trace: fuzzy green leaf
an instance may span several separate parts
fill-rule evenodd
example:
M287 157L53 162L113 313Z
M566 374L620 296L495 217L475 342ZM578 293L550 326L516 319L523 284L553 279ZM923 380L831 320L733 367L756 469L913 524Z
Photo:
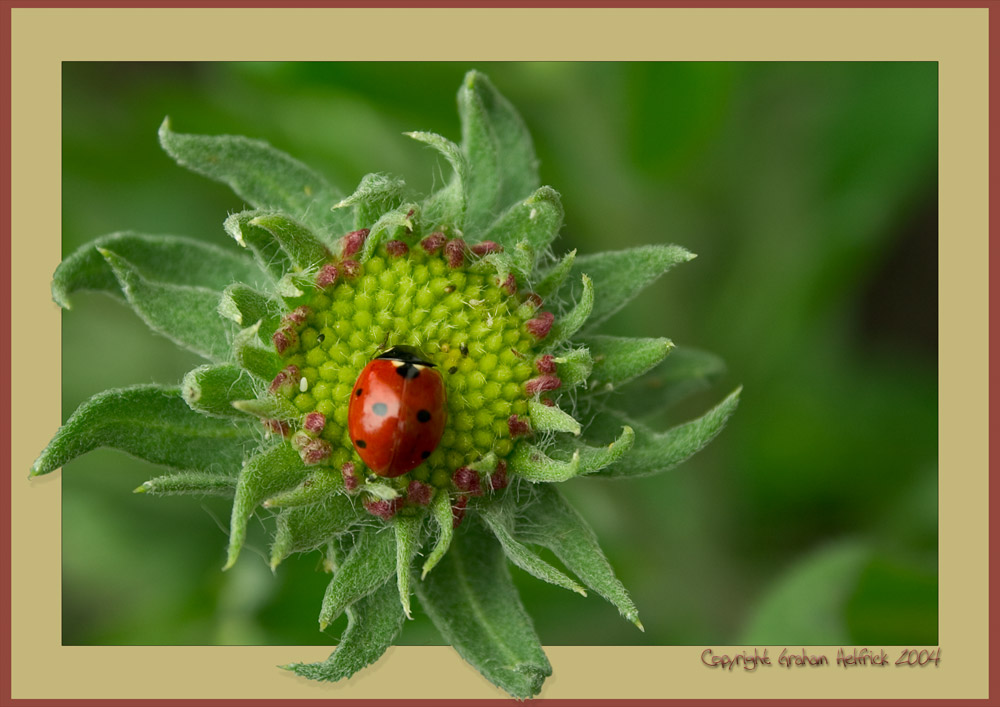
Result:
M703 416L660 433L655 432L640 424L630 420L618 411L607 410L597 416L587 434L604 432L619 425L626 424L636 428L636 441L629 456L621 461L610 465L598 474L609 477L635 477L649 475L670 469L685 461L706 446L722 429L738 405L742 388L738 388Z
M235 409L232 404L236 400L252 398L257 394L250 376L237 366L230 364L200 366L187 373L182 381L181 392L184 401L195 411L212 417L246 419L246 414Z
M303 415L288 399L278 395L267 395L262 397L235 401L231 404L237 411L248 414L263 420L271 419L284 421L297 420Z
M435 570L415 587L420 603L444 638L468 662L492 682L516 698L525 699L538 694L545 678L551 674L551 667L543 651L530 619L511 580L504 555L494 536L470 518L456 535L451 548Z
M214 290L221 290L235 280L257 282L264 279L264 274L252 261L241 254L230 252L212 245L179 236L149 235L126 231L101 237L83 246L65 258L56 269L52 284L53 299L64 308L70 308L72 294L81 291L100 291L124 300L119 280L99 249L110 250L126 260L146 279L168 284L205 287Z
M532 429L537 432L567 432L578 436L581 431L580 423L570 415L556 406L548 406L533 400L528 400L528 412Z
M493 222L483 236L483 240L491 240L508 249L523 241L528 243L535 253L543 253L548 249L562 227L564 214L558 192L550 187L543 186L526 199L513 205Z
M586 596L586 592L579 584L551 565L514 538L512 534L513 520L513 509L506 505L495 504L484 507L481 513L483 519L496 537L508 558L512 563L539 579Z
M466 207L464 185L467 178L467 163L458 145L435 133L417 131L403 134L435 148L448 160L453 170L453 174L447 185L435 192L425 203L424 211L428 220L436 224L456 226L460 231L463 226Z
M554 360L557 365L558 374L562 381L563 388L571 388L586 383L590 378L594 364L589 349L575 349L556 356Z
M662 411L693 394L707 390L726 372L725 360L715 354L686 347L678 347L658 366L646 375L630 383L621 391L622 395L614 400L614 406L631 416L651 415Z
M398 595L405 615L408 619L412 618L410 611L410 601L411 563L419 548L422 541L423 518L401 516L396 518L394 525L396 540L396 567Z
M594 289L590 278L585 274L581 276L582 290L573 309L557 319L545 344L551 346L557 344L570 338L584 326L595 306Z
M275 536L271 550L270 565L273 569L292 553L305 552L321 547L334 536L346 531L360 519L351 498L340 494L332 494L324 502L286 509L277 515Z
M450 496L447 490L439 490L433 498L430 511L438 530L438 539L423 565L421 579L425 577L438 563L448 550L453 536L453 513Z
M233 341L232 348L237 364L263 382L270 383L274 378L285 366L283 359L279 356L273 347L267 348L261 345L261 340L259 334L262 322L258 321L253 325L237 332Z
M396 209L383 213L376 223L371 226L369 234L365 241L360 258L363 262L372 257L379 245L390 240L406 238L414 229L414 221L419 208L416 204L407 203Z
M161 476L145 482L134 490L135 493L145 493L151 495L165 495L188 494L231 496L235 493L237 477L207 472L190 471Z
M325 245L307 227L283 214L263 214L254 218L251 223L268 231L275 239L294 265L296 270L302 270L317 266L330 258L331 254Z
M516 202L523 199L539 187L537 162L529 133L522 119L510 103L498 92L484 75L471 70L466 75L458 94L458 104L462 127L462 149L468 164L468 178L466 186L466 232L476 234L487 228L497 214Z
M347 609L348 624L336 649L325 662L311 664L295 663L283 667L309 679L331 682L346 678L378 660L393 643L404 622L404 615L395 584L388 580L373 593L360 599Z
M282 211L315 228L331 227L336 231L342 229L342 219L330 211L342 195L322 177L297 160L262 141L239 136L206 136L176 133L170 130L169 117L160 125L159 138L163 149L180 165L216 181L226 184L239 196L255 208Z
M530 482L562 482L574 477L594 473L621 459L632 447L636 435L631 427L624 426L619 437L606 446L593 447L573 439L557 440L547 452L536 446L523 442L517 446L511 458L511 470Z
M324 630L333 621L350 605L381 587L396 571L396 535L390 528L369 526L362 529L350 553L335 573L324 594L319 619L320 629ZM395 600L399 603L398 587Z
M557 557L588 586L616 606L622 615L643 631L635 605L601 550L594 532L583 518L565 499L556 488L546 485L538 485L531 488L533 496L532 501L522 506L516 535L525 542L541 545L552 550Z
M590 349L594 362L591 384L596 389L611 390L645 373L659 363L670 353L674 346L670 340L665 338L635 338L604 336L590 336L579 341Z
M227 421L207 418L193 411L180 396L180 388L142 385L133 387L103 391L81 404L33 464L31 476L49 473L75 458L98 448L113 448L150 462L181 470L230 471L241 463L245 449L255 441L248 427Z
M588 331L616 312L664 273L679 263L690 261L695 255L681 247L673 245L652 245L617 251L606 252L583 256L577 259L572 268L571 283L585 273L592 278L596 296L593 310L587 324ZM572 299L578 299L580 288L575 286Z
M344 493L345 488L342 474L327 467L321 467L311 472L299 485L292 489L281 492L265 500L263 504L265 508L278 508L287 509L314 504L325 501L332 495Z
M243 466L239 475L231 516L229 546L226 565L222 569L229 569L236 561L246 537L246 526L254 512L264 499L284 489L292 487L300 481L308 472L297 452L288 443L282 441L250 458Z
M223 323L215 311L221 294L217 291L202 287L155 282L147 279L128 261L107 249L99 248L101 254L110 266L118 280L122 291L132 308L149 327L180 345L210 360L218 362L227 359L230 349Z
M573 269L575 264L577 251L574 249L564 255L561 260L550 268L535 287L535 291L541 298L546 299L559 290Z
M224 289L217 309L220 315L236 323L241 329L251 326L260 320L261 324L257 333L262 342L269 343L271 334L277 329L283 310L281 303L251 287L241 283L234 283Z
M526 442L520 442L509 459L511 471L532 482L563 482L580 474L580 464L579 455L575 455L566 460L551 459L541 448Z
M374 225L381 215L399 206L402 202L405 185L404 180L385 175L372 173L364 176L354 193L338 202L334 208L341 209L350 206L354 206L354 229L370 228Z
M292 270L292 260L282 247L280 241L268 230L257 224L257 219L274 213L258 210L250 210L232 214L224 221L224 229L241 247L250 250L260 269L268 273L275 282Z

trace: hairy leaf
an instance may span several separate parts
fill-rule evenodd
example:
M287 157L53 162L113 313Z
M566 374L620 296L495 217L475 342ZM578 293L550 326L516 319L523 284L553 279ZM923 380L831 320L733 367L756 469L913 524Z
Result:
M224 222L224 229L241 247L249 250L261 270L269 274L273 281L279 281L284 275L292 270L292 262L287 252L283 249L279 240L269 231L257 223L258 218L273 214L273 212L250 210L231 214Z
M274 378L285 366L283 359L278 355L273 347L262 347L259 333L262 322L258 322L240 331L235 335L232 346L234 356L237 364L260 380L269 384Z
M396 518L394 525L396 540L396 563L397 587L401 605L407 618L412 618L410 611L410 585L411 575L410 566L413 558L416 554L422 541L422 517L413 517L401 516Z
M100 291L124 300L119 280L99 249L112 251L128 262L146 279L157 282L221 290L235 280L255 283L264 280L264 273L247 257L193 239L167 235L150 235L126 231L101 237L83 246L65 258L56 269L52 284L53 299L62 307L70 309L72 294L81 291Z
M583 348L569 351L555 357L558 374L562 382L563 387L570 388L586 383L590 378L594 365L592 357L588 349Z
M265 508L278 508L287 509L314 504L327 500L331 495L343 493L345 489L342 475L337 471L324 466L313 471L296 487L279 493L266 499L263 504Z
M230 523L230 534L227 561L223 569L229 569L236 561L245 540L247 523L256 509L264 499L279 491L293 486L300 481L308 472L297 452L288 444L283 441L250 458L243 466L239 475Z
M371 257L375 252L379 245L393 239L401 239L407 237L412 231L414 227L414 220L418 208L417 204L407 203L394 210L388 211L382 214L378 221L371 225L369 236L365 241L360 259L364 261Z
M526 199L513 205L493 222L483 236L483 240L491 240L508 249L523 241L530 245L534 253L542 253L549 247L558 234L563 222L564 213L558 193L550 187L543 186Z
M49 473L75 458L95 449L108 447L120 450L143 460L181 470L232 471L241 463L245 451L255 440L248 427L224 420L207 418L193 411L182 399L179 388L153 385L142 385L101 392L82 404L61 428L32 466L31 476Z
M500 95L484 75L471 70L466 75L458 94L458 104L462 127L462 147L468 166L468 178L466 186L466 230L471 233L480 232L488 227L496 215L514 203L525 198L538 188L537 162L529 133L520 116L509 102Z
M642 630L636 608L626 589L618 579L599 546L594 532L578 512L570 505L556 488L548 485L532 486L533 500L524 506L515 531L517 536L525 542L541 545L553 551L558 558L588 586L617 607L623 616Z
M714 354L687 347L678 347L658 366L642 377L629 383L614 400L614 406L632 416L651 415L664 410L689 396L709 389L726 372L726 365L722 358Z
M151 495L165 495L188 494L234 496L237 479L236 475L227 475L207 472L189 471L160 476L145 482L134 490L135 493L145 493Z
M181 391L184 401L195 411L212 417L245 419L248 415L235 409L232 404L237 400L252 398L257 394L250 376L243 370L234 364L202 365L187 373L182 382Z
M292 553L305 552L321 547L334 536L346 531L359 520L358 512L351 498L341 494L333 494L324 501L314 504L285 509L277 515L275 536L271 550L270 564L273 569Z
M532 482L562 482L574 477L594 473L618 461L631 449L635 439L635 433L631 427L624 426L619 437L606 446L593 447L572 439L556 441L547 452L536 446L522 442L515 450L510 459L511 469L525 479Z
M218 362L225 360L230 352L224 324L215 311L221 292L201 287L163 283L148 280L128 261L107 249L99 248L100 252L111 267L129 304L151 329L162 334L176 343L210 360Z
M681 247L673 245L652 245L617 251L606 252L578 257L573 265L571 281L578 280L583 273L592 277L596 297L593 310L586 329L591 330L598 324L617 311L663 274L677 264L689 261L696 256ZM574 300L579 296L574 293Z
M541 432L567 432L578 436L581 431L580 423L570 415L556 406L548 406L533 400L528 400L528 412L533 430Z
M535 285L535 291L541 298L546 299L548 298L560 289L573 269L576 259L576 255L577 251L574 249L565 254L560 261L551 267L542 278L540 282Z
M333 621L350 605L373 592L385 583L396 572L396 535L390 527L365 527L361 531L350 553L335 573L324 594L319 619L320 629L324 630ZM397 604L399 600L397 587L396 598Z
M349 206L354 206L354 218L353 222L356 229L371 228L381 215L398 207L402 202L405 185L404 180L381 174L372 173L364 176L354 193L338 202L334 208L343 209Z
M260 321L261 325L256 332L263 343L271 344L271 334L277 329L283 310L281 303L251 287L241 283L230 284L223 292L218 307L219 314L239 325L241 329L249 327Z
M393 643L404 623L404 615L395 584L388 580L373 593L360 599L347 608L348 624L336 649L325 662L311 664L295 663L283 667L309 679L332 682L346 678L378 660Z
M464 225L464 218L466 205L464 185L467 179L468 166L460 147L443 137L434 133L417 131L403 134L436 148L448 161L454 172L448 183L437 191L425 202L424 211L429 221L457 227L461 230Z
M594 289L590 278L585 274L581 276L582 291L573 309L556 320L548 340L549 345L554 345L570 338L584 326L595 306Z
M447 490L439 490L435 494L431 504L431 514L438 529L438 538L433 549L426 559L422 569L422 580L434 568L448 550L453 536L453 513L450 496Z
M269 232L279 244L297 270L302 270L317 266L330 258L331 254L327 248L307 227L283 214L262 214L251 221L252 225L258 226Z
M591 379L591 386L605 390L611 390L647 372L665 358L675 346L667 338L634 338L603 336L590 336L579 341L589 349L594 361L594 367Z
M551 667L510 577L504 554L493 536L470 518L456 535L448 552L435 570L415 586L420 603L442 635L463 657L489 680L518 699L526 699L538 693L545 678L551 674Z
M203 136L171 132L168 118L160 125L159 136L162 147L178 164L214 180L228 185L239 196L255 208L284 211L300 221L316 228L333 227L335 231L341 229L340 219L330 211L342 196L325 179L297 160L262 141L239 136Z

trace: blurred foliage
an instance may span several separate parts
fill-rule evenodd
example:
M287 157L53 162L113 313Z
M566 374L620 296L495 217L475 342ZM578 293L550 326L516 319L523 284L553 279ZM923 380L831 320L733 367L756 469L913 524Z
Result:
M408 129L430 130L458 139L454 95L465 70L478 67L520 108L535 138L543 182L560 190L568 219L557 249L591 251L673 241L699 254L699 259L672 272L605 325L610 334L671 337L676 344L716 352L729 366L717 384L648 417L655 426L684 421L743 383L743 404L711 447L667 475L625 482L591 480L565 489L592 525L639 608L647 633L639 634L598 597L580 598L512 570L544 644L937 643L937 72L933 63L290 63L63 63L63 253L116 229L187 235L226 245L223 219L244 206L226 188L177 168L158 146L155 131L166 114L179 132L241 134L261 138L298 157L349 191L367 171L390 171L424 192L449 172L432 151L400 135ZM68 644L327 644L336 642L343 621L317 632L317 607L326 583L318 553L290 559L272 577L263 558L249 553L223 574L227 500L143 497L130 492L157 470L117 454L100 451L67 466L63 482L63 643ZM63 415L94 393L116 385L177 381L198 361L148 331L125 307L97 295L82 297L64 319ZM419 610L402 634L403 643L435 643L438 637ZM251 527L248 548L264 553L263 533Z

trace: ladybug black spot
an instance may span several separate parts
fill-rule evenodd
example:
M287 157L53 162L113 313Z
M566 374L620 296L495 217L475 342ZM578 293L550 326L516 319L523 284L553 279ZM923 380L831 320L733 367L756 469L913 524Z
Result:
M367 445L365 441L360 439L355 441L355 443L359 448L364 449L365 449Z
M355 397L359 397L362 395L363 391L363 389L362 388L358 388L355 395L357 396Z
M386 415L388 409L386 404L382 402L377 402L372 407L372 411L377 415L381 417Z
M420 371L418 367L408 362L405 362L396 367L396 373L401 376L406 380L411 380L416 378L420 375Z
M427 451L423 451L420 455L421 459L426 459L430 456L431 452Z
M457 373L458 369L457 365L452 367L448 369L448 374L453 374Z
M428 422L431 418L431 414L428 410L424 409L420 409L417 414L418 421L423 423Z

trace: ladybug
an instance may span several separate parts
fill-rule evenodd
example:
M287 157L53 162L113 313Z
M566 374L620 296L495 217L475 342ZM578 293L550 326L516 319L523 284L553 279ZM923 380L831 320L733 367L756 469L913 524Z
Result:
M410 346L395 346L370 361L360 374L351 393L348 418L348 430L354 446L362 461L376 474L383 477L397 477L414 469L430 456L440 442L446 422L446 399L443 377L421 353Z

